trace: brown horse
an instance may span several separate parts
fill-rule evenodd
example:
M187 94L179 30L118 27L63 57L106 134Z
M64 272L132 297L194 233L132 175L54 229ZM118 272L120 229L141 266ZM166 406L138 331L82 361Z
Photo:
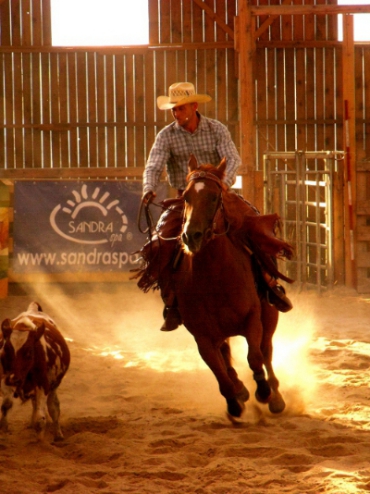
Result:
M185 252L172 275L172 281L178 304L178 308L186 328L194 336L201 357L213 372L218 382L220 391L226 400L229 418L240 417L244 408L244 402L248 400L249 394L232 365L229 338L238 335L244 336L248 344L248 361L257 387L255 395L259 402L268 403L271 413L281 413L285 407L284 400L278 390L279 384L272 367L272 340L278 321L278 311L258 294L250 251L244 247L243 236L249 220L242 212L240 206L240 199L235 193L227 191L222 182L226 164L224 159L217 168L210 165L198 166L195 159L190 159L188 182L184 195L185 202L184 221L181 239Z

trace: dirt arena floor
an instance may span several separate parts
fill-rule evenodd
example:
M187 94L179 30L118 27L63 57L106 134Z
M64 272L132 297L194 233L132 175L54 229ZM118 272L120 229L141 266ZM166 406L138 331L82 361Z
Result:
M0 432L0 493L6 494L54 493L63 494L99 493L104 494L262 494L271 493L308 494L326 493L337 494L368 493L370 489L370 298L340 287L322 296L310 291L290 292L295 310L281 316L275 340L275 367L287 405L283 414L273 417L265 407L250 399L241 423L232 425L226 417L224 399L220 396L215 379L200 359L193 339L183 326L170 334L159 331L162 321L162 305L158 292L142 294L133 282L109 284L11 286L8 298L0 301L0 319L17 317L35 299L53 319L69 342L72 358L71 367L59 389L62 414L61 423L65 440L54 444L49 430L43 443L37 442L35 432L28 427L32 404L16 404L10 414L10 433ZM253 395L255 389L247 363L245 342L237 337L233 343L236 368Z

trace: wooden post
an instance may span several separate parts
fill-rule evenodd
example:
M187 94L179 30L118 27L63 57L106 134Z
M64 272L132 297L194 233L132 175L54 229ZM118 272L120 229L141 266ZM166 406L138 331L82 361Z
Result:
M239 7L238 24L236 45L239 50L239 62L238 66L239 76L239 84L240 138L241 148L240 152L242 163L240 173L243 179L242 193L245 198L254 204L256 200L254 181L255 161L255 110L254 93L255 67L254 63L256 50L254 36L255 28L254 26L255 18L251 15L250 0L239 0Z
M354 26L353 15L345 14L343 17L343 124L344 122L343 137L345 156L344 181L344 190L345 246L345 284L350 287L357 288L356 256L355 247L356 211L356 140L355 117L355 61L354 38Z

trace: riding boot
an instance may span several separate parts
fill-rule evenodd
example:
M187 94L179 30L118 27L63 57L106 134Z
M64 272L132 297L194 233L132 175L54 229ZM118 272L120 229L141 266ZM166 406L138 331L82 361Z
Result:
M267 300L270 305L274 305L278 311L285 313L289 311L293 308L293 304L286 295L285 289L282 285L278 284L277 280L268 273L262 269L262 274L264 279L268 286L267 293Z
M171 307L165 306L163 313L164 321L164 322L160 330L166 332L172 331L178 328L182 323L182 319L177 307Z
M182 319L177 307L177 302L175 294L167 285L166 290L162 290L162 298L165 304L165 307L163 312L164 322L160 330L165 332L172 331L182 324Z

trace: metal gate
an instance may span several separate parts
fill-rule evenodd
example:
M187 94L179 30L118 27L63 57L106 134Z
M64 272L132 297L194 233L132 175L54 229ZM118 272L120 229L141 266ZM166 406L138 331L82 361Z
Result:
M299 151L295 152L277 152L267 153L263 155L264 175L264 213L277 212L282 219L282 228L281 235L292 244L295 250L295 257L290 261L280 262L279 267L284 274L296 280L300 287L306 284L314 285L319 292L324 288L332 288L334 279L333 252L333 176L338 158L343 158L343 152L308 152Z

